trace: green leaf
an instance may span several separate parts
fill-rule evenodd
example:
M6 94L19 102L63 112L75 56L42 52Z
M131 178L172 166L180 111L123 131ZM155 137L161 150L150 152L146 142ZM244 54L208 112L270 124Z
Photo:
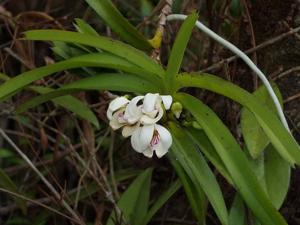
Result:
M232 180L223 162L205 133L201 130L194 129L192 128L188 128L190 129L186 129L187 134L191 137L194 142L198 145L201 151L207 158L216 168L222 175L231 184L233 184Z
M246 222L246 216L245 207L242 199L239 194L236 194L230 210L229 217L229 225L246 225L245 220Z
M199 99L184 93L180 93L175 96L176 100L181 102L184 108L190 111L206 133L219 155L231 176L236 188L256 217L265 225L275 224L278 225L287 225L287 224L281 215L275 209L260 185L246 157L238 144L228 129L209 107L202 103Z
M150 49L151 47L149 43L145 37L124 17L112 3L110 0L85 0L97 13L113 31L117 33L121 38L137 48L145 50Z
M93 67L104 67L118 69L144 77L154 79L155 81L155 76L152 76L144 70L121 58L110 54L104 53L93 53L95 54L90 54L76 57L63 61L53 64L35 69L21 74L7 81L0 86L0 101L4 99L20 90L32 82L40 79L48 75L59 71L68 69L88 66ZM159 82L155 84L159 87Z
M76 22L75 26L78 32L92 35L99 36L100 36L94 28L93 28L83 20L78 18L76 18L75 21Z
M150 186L152 171L152 169L147 169L136 178L123 194L120 199L117 205L122 212L122 214L125 218L126 222L132 225L139 225L143 223L143 219L147 214L149 200L150 190ZM110 216L108 220L107 225L115 225L114 221L121 221L116 218L114 211Z
M79 100L71 96L63 96L65 97L58 98L53 100L54 103L63 107L69 110L74 113L78 116L84 119L85 119L94 125L98 128L100 127L97 117L94 114L88 107ZM44 94L54 90L46 87L36 86L30 86L29 88L33 91L43 94ZM2 74L2 79L9 80L10 78L6 75ZM0 150L0 158L1 156L1 148Z
M103 50L126 59L130 62L141 67L145 70L158 75L163 76L165 72L164 72L163 68L143 52L136 49L131 46L121 42L106 37L100 36L89 35L76 32L65 31L57 30L33 30L25 32L25 38L29 40L60 41L75 43L89 46L102 49Z
M146 93L150 92L155 93L157 92L160 93L160 89L158 87L143 79L130 74L125 74L110 73L106 74L101 74L90 77L84 78L66 85L56 90L43 95L38 96L24 103L18 107L16 111L20 113L25 111L28 109L36 106L52 99L66 95L76 92L86 90L105 90L116 91L131 92Z
M228 216L226 207L224 199L219 185L213 173L210 169L206 161L199 151L188 136L183 132L183 129L178 127L174 124L170 124L170 127L173 139L173 144L171 148L172 154L174 154L177 159L191 179L194 183L200 185L202 189L205 193L208 199L215 211L217 215L220 220L224 225L228 224Z
M187 45L196 22L198 16L196 12L194 12L186 18L181 27L176 37L174 44L172 48L167 67L166 74L166 81L170 88L172 88L173 79L175 75L179 72L184 55Z
M243 108L241 114L241 126L244 139L248 150L250 154L253 158L257 158L270 142L268 137L263 130L253 114L247 108ZM263 102L265 106L269 107L270 110L275 113L277 112L276 108L265 86L260 86L253 94ZM278 88L274 83L273 88L282 105L282 98Z
M188 199L194 215L195 216L197 220L199 225L205 225L206 207L206 198L204 193L200 186L199 187L198 183L194 183L190 177L188 176L183 167L179 162L175 155L172 151L168 153L168 157L178 176L184 188L185 192L186 195Z
M291 173L291 169L289 164L279 155L273 147L272 145L269 145L265 151L265 160L264 164L265 174L265 178L266 188L269 196L274 206L278 209L280 208L287 194L289 187Z
M74 113L76 115L84 119L93 124L96 128L100 127L97 117L95 115L88 106L79 100L74 97L70 96L64 96L52 100L54 103L67 109ZM37 86L31 86L30 89L41 94L45 94L50 92L54 90L53 89L45 87Z
M257 120L269 138L271 142L281 156L291 164L296 163L300 166L300 151L299 146L295 140L282 124L278 118L276 114L271 111L257 98L245 90L229 82L215 76L207 74L202 74L196 73L194 74L181 74L176 77L176 81L177 89L184 87L198 87L206 89L220 94L230 98L244 106L248 108L255 116Z
M145 219L144 219L142 224L147 225L150 221L151 219L157 212L168 200L170 198L178 191L181 186L179 179L172 184L170 186L165 192L162 193L149 210Z
M5 189L13 193L21 194L18 190L17 186L16 185L5 172L1 169L0 170L0 187ZM26 202L24 199L16 197L13 197L16 203L22 211L25 215L26 214L27 208Z

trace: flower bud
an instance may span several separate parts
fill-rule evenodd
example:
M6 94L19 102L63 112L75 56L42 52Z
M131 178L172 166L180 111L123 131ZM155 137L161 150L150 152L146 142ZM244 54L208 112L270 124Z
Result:
M181 103L179 102L174 102L172 105L171 110L173 114L174 114L177 119L179 118L182 112L182 110L183 108Z

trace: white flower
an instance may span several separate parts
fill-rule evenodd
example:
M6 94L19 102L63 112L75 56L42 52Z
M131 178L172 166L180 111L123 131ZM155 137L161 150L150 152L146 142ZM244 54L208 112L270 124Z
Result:
M131 142L132 146L137 152L142 153L146 156L150 158L153 156L154 150L158 158L160 158L168 152L168 150L171 146L172 142L172 137L170 133L167 129L160 125L156 124L152 124L150 125L145 125L141 127L139 127L135 130L134 131L131 137Z
M154 94L149 93L145 95L142 107L142 111L144 115L142 116L140 120L142 124L154 124L159 121L162 117L164 113L164 108L163 110L162 103L167 111L170 107L172 103L172 98L169 94L168 96L164 95Z
M128 118L128 120L125 117L126 111L131 102L127 98L123 97L118 97L112 101L109 105L107 112L107 116L110 121L109 123L112 128L112 129L116 130L122 127L124 127L122 131L122 135L125 137L129 137L133 132L139 125L140 124L135 124L134 119L131 117ZM131 122L128 121L129 119Z
M131 143L133 148L138 152L142 153L148 157L152 157L154 152L159 158L166 154L172 143L172 138L170 133L167 129L160 125L156 124L163 116L165 110L169 110L172 104L172 97L169 95L159 95L158 93L154 94L149 93L144 96L136 96L130 101L124 97L118 97L110 103L107 112L107 116L110 121L110 126L115 130L123 127L122 134L125 138L131 136Z

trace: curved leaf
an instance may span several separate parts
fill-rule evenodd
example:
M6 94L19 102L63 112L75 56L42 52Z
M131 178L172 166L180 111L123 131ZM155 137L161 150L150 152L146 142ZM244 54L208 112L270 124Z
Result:
M74 97L70 96L63 96L52 100L54 103L67 109L74 113L77 116L81 117L81 118L86 120L91 123L97 128L101 127L100 126L97 118L90 108L81 101ZM38 93L43 94L49 93L49 92L53 91L53 89L45 87L37 86L31 86L30 89Z
M147 225L150 221L151 219L157 212L167 201L170 198L178 191L181 186L181 184L179 180L176 181L170 185L170 187L164 192L159 197L152 206L149 210L146 217L144 219L142 224L140 225Z
M190 178L185 171L183 167L179 162L175 155L172 151L168 153L168 157L180 180L183 186L186 195L189 201L193 213L197 220L199 225L205 225L206 207L206 198L204 193L201 187Z
M151 48L150 44L144 36L131 24L129 22L118 10L112 3L110 0L85 0L97 13L107 24L112 30L118 34L121 38L137 48L146 50Z
M202 127L211 141L231 176L236 188L256 217L265 225L275 224L278 225L287 225L287 224L281 215L275 209L263 190L251 168L251 167L247 159L237 142L227 128L211 109L204 104L198 99L187 94L180 93L176 95L176 99L182 103L183 107L190 111L197 121Z
M257 120L264 130L273 145L282 157L287 160L290 164L296 163L300 166L300 150L299 146L295 140L282 124L278 118L276 114L271 111L257 98L249 93L245 90L229 82L215 76L207 74L180 74L176 76L176 83L177 89L184 87L198 87L212 91L220 94L232 99L237 102L246 107L254 114Z
M269 196L274 206L278 209L281 207L288 192L290 180L291 173L291 169L289 164L279 155L273 147L272 145L269 145L265 151L265 155L264 170L266 188Z
M85 119L94 125L98 128L100 127L97 117L94 114L86 105L79 100L71 96L66 96L53 100L54 103L63 107L69 110L84 119ZM29 89L38 93L43 94L44 94L54 90L49 88L38 86L30 86ZM6 81L10 79L11 78L4 74L0 74L0 80L6 80Z
M145 217L147 213L148 205L150 190L150 186L152 171L152 169L147 169L136 178L126 190L121 197L117 204L119 208L127 223L133 225L140 225L142 221ZM120 221L120 218L116 218L114 211L110 216L106 224L107 225L114 225L116 221Z
M25 32L25 38L29 40L60 41L75 43L90 46L101 49L108 52L126 59L136 65L140 66L145 70L158 75L163 76L165 72L164 72L163 68L143 52L136 49L131 46L126 44L106 37L84 34L76 32L56 30L33 30Z
M254 115L247 108L243 108L241 112L241 127L244 139L248 150L250 154L253 158L257 158L270 142L269 138L264 131L257 121ZM271 111L275 113L277 112L274 104L265 86L260 86L253 94L263 102L265 106L267 106ZM278 88L274 83L273 88L282 105L282 97Z
M184 55L187 45L196 22L198 16L196 12L194 12L185 19L177 35L173 46L170 55L167 67L166 74L166 81L170 88L172 88L173 78L178 72L179 72Z
M45 102L55 98L70 94L76 92L84 90L106 90L115 91L132 92L145 93L149 92L156 93L156 92L160 93L161 91L158 87L147 81L134 75L128 74L106 73L108 74L101 74L90 77L84 78L66 85L60 88L46 94L35 97L21 105L17 108L17 112L23 112L30 108L34 107Z
M7 97L11 94L23 88L32 82L42 78L50 74L63 70L87 66L93 67L104 67L118 69L131 73L136 74L139 76L145 77L150 79L149 73L119 57L110 54L104 53L95 53L76 57L63 61L50 65L38 68L21 74L9 80L0 86L0 101ZM156 80L154 75L150 78ZM159 82L155 84L159 86Z
M213 173L210 169L207 163L204 158L188 136L184 133L182 129L178 127L174 124L170 124L170 127L173 139L172 152L178 160L186 172L190 177L194 183L200 185L202 189L205 193L208 199L215 211L222 224L227 225L228 223L228 216L226 207L224 199L219 185Z
M187 134L191 137L191 138L199 147L201 151L216 168L222 175L231 184L233 184L232 180L223 162L205 133L201 130L197 130L192 128L186 129Z
M243 199L238 195L240 194L236 194L231 207L229 215L229 225L246 225L246 216L245 207L243 201Z

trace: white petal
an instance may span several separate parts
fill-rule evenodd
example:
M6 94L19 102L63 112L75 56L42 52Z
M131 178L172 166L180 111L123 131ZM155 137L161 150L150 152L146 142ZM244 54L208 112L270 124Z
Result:
M153 156L153 150L152 150L149 148L146 149L146 150L141 153L145 154L143 155L149 158L152 158Z
M135 130L134 131L131 137L131 144L134 150L140 153L141 153L145 150L144 146L141 146L140 139L140 137L141 127L140 127Z
M160 142L162 146L162 150L161 148L160 151L164 152L168 150L171 147L172 143L172 137L169 131L164 127L160 125L156 124L155 127L156 131L157 130L160 137Z
M140 144L144 149L144 150L151 145L150 144L150 143L152 139L154 131L154 125L143 125L145 126L141 127L140 138Z
M130 102L129 101L127 98L123 97L117 97L117 98L110 102L107 112L107 116L109 120L111 120L113 112L123 107Z
M160 142L155 146L155 150L154 148L156 154L158 158L160 158L165 155L168 151L168 149L163 147L163 146L162 142Z
M110 110L115 111L126 105L128 102L129 104L129 100L127 98L123 97L119 97L110 102L109 107Z
M112 118L109 123L109 125L113 128L111 129L116 130L122 127L123 126L125 125L120 123L119 123L117 119L113 117Z
M127 106L125 111L124 118L128 123L133 124L137 122L140 118L142 114L141 109L141 107L137 105L140 100L144 98L143 96L137 96L131 100Z
M143 115L140 120L141 123L146 125L149 124L154 124L158 122L163 116L164 111L162 110L164 109L160 108L159 109L157 116L154 118L151 117L147 115Z
M136 129L138 129L139 125L138 122L137 124L130 126L126 125L126 127L125 125L122 131L122 133L123 137L127 138L127 137L131 136Z
M107 111L107 117L110 121L112 118L113 111L109 109Z
M157 102L159 98L159 94L155 93L157 94L147 93L149 94L146 94L144 99L143 106L143 112L146 113L150 113L155 110L155 107Z
M134 131L131 137L131 143L134 150L140 153L141 153L147 149L148 148L149 148L151 140L153 136L154 129L154 125L149 125L147 126L139 127L136 129Z
M172 96L168 95L163 95L161 96L165 109L168 110L169 110L171 106L172 102L173 101Z

